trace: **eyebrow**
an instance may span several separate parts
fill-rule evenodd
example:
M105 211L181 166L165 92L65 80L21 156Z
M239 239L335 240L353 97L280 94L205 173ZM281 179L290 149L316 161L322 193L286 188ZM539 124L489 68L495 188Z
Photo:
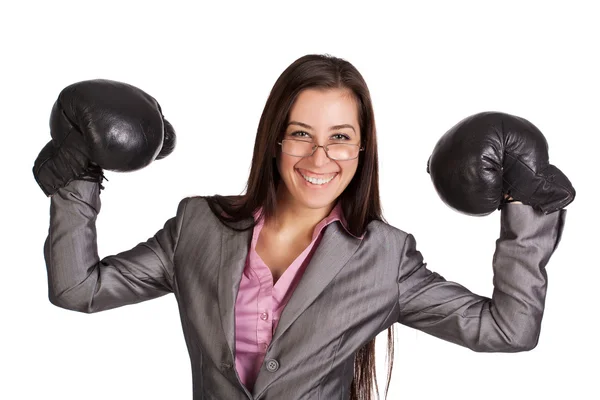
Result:
M348 124L342 124L338 125L335 125L331 127L330 126L330 130L337 130L345 128L349 128L353 130L356 134L356 132L355 128L352 125ZM290 121L287 126L292 125L297 125L303 127L307 129L314 129L309 125L301 122L295 121Z

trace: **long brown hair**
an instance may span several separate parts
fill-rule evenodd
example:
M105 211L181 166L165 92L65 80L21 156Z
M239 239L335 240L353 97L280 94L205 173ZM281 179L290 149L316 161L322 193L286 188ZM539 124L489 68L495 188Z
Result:
M352 91L357 103L362 145L365 150L360 153L358 166L355 174L348 186L340 196L341 206L350 232L357 236L362 235L371 221L376 220L383 221L379 195L377 143L373 108L369 90L362 76L352 64L345 60L328 55L306 55L293 62L280 76L272 88L261 117L256 137L251 168L244 195L238 196L212 196L207 199L212 210L222 222L234 229L243 230L252 228L253 224L241 227L234 223L252 218L254 212L260 208L266 220L274 215L276 204L276 189L281 180L277 169L275 156L279 151L277 143L288 121L290 110L300 92L308 88L333 89L348 89ZM379 397L375 366L375 337L356 352L354 368L354 377L351 387L351 400L370 400L374 385ZM392 326L388 330L388 373L386 391L387 396L393 364L394 340Z

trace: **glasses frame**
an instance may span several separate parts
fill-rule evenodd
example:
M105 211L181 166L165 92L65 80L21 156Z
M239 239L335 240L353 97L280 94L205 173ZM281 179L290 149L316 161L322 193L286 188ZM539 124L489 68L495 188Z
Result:
M276 143L281 146L282 153L289 155L293 157L298 157L303 158L312 156L318 148L323 148L328 158L335 161L346 161L353 160L359 158L360 152L366 150L360 144L342 143L332 143L328 145L318 145L311 141L302 140L296 139L284 139ZM332 145L336 145L339 144L349 146L355 146L359 147L359 152L356 157L351 158L347 159L339 159L333 158L329 155L328 150L328 146ZM287 141L300 142L308 143L312 144L312 151L310 154L303 156L299 156L284 152L283 149L283 142Z

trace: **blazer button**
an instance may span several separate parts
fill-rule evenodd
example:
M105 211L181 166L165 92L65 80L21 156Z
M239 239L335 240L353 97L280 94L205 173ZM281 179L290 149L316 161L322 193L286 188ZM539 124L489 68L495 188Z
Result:
M266 369L270 372L276 372L279 368L279 363L277 360L273 359L270 359L266 361Z
M227 370L232 368L233 366L232 364L223 362L222 364L221 362L221 366L222 370Z

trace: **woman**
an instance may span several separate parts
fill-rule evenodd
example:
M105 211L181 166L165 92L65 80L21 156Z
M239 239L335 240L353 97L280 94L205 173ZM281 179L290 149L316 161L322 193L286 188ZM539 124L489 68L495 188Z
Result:
M496 290L492 299L480 297L428 270L412 236L383 222L379 197L376 132L370 94L360 73L349 63L336 57L311 55L298 59L285 70L272 89L259 124L247 189L243 196L188 197L180 202L177 212L154 237L128 251L99 260L96 249L95 218L100 210L100 177L71 180L51 197L51 227L45 248L51 302L58 306L84 312L96 312L142 301L173 292L176 297L193 371L194 399L370 399L374 378L374 337L388 328L388 350L393 352L392 324L399 322L477 351L521 351L533 348L537 342L545 296L545 265L558 243L563 212L543 216L524 204L512 203L502 208L502 229L494 264Z
M217 216L222 209L233 219L223 218L223 222L247 219L259 210L256 220L261 221L255 229L249 258L257 264L253 267L262 269L264 279L275 281L287 271L286 287L297 275L295 283L299 280L319 242L323 227L339 218L345 218L343 226L353 236L361 236L369 222L382 219L379 195L376 134L374 116L369 91L360 73L349 63L334 57L310 55L298 59L284 71L275 84L260 120L254 151L252 166L245 195L233 203L218 196L208 201ZM354 371L355 378L352 383L352 398L368 398L375 380L375 338L358 351ZM260 359L265 354L251 350L256 344L249 337L237 343L247 348L248 357ZM393 331L391 326L388 330L389 370L391 374L393 351ZM235 323L254 322L251 313L237 313ZM251 293L248 298L238 299L236 306L243 306L243 301L256 303L257 293ZM249 375L247 385L253 380L255 371L242 371L243 376ZM284 305L277 302L277 314L281 313ZM268 332L264 342L271 340ZM285 291L293 293L293 286Z

